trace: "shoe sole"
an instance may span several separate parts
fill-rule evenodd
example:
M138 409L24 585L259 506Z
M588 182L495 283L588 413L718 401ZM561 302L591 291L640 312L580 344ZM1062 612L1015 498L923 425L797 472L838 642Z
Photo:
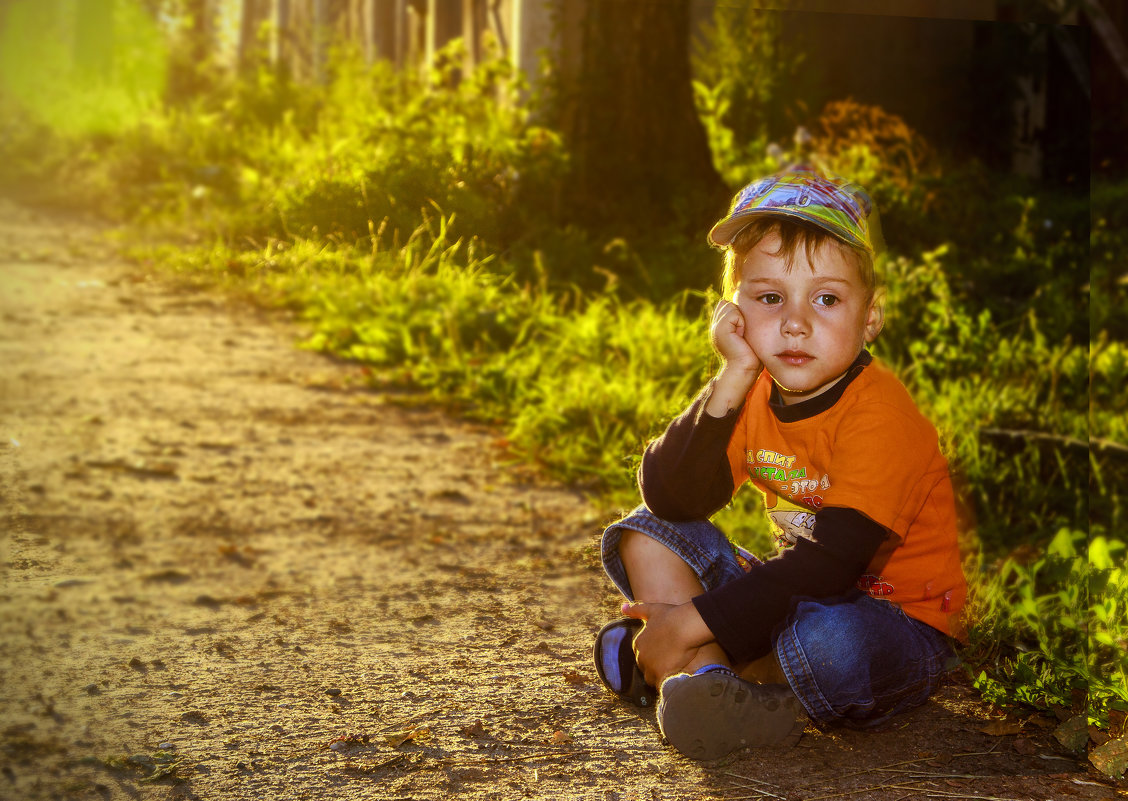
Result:
M680 675L669 677L662 685L657 716L660 729L667 741L687 757L703 761L717 759L741 748L775 745L796 745L806 725L806 713L796 696L784 685L764 685L752 684L736 677L720 674Z

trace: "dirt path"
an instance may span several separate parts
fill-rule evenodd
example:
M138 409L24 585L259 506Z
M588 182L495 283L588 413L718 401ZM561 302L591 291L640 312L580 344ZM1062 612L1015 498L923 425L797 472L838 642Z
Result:
M618 704L602 690L586 655L593 634L618 605L591 555L603 517L572 491L535 483L500 465L492 433L364 387L357 370L296 349L293 324L225 300L184 293L120 264L93 227L0 201L0 480L4 575L0 604L0 799L203 799L566 798L603 799L782 798L1105 798L1113 794L1032 723L1019 736L982 733L987 715L965 687L952 683L937 700L882 733L821 732L809 726L799 747L786 752L748 752L702 766L661 745L652 717Z

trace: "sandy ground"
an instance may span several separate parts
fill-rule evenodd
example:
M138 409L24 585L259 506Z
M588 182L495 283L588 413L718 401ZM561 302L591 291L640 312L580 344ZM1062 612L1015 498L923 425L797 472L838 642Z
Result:
M930 703L877 733L808 729L795 749L746 751L713 763L694 763L661 743L652 715L620 704L601 688L588 655L593 635L618 605L593 556L599 532L611 512L505 464L496 433L452 419L404 394L368 388L360 370L295 348L302 331L290 321L223 298L188 292L122 263L90 223L0 202L0 477L3 577L0 599L0 799L409 799L472 798L641 799L1096 799L1117 794L1052 739L1052 723L999 724L958 676Z

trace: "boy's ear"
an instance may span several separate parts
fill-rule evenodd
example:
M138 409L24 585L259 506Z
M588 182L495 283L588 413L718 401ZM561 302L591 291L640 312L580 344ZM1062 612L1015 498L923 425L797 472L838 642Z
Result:
M872 343L877 337L883 327L884 321L884 317L885 295L883 290L876 290L868 308L865 324L865 338L867 343Z

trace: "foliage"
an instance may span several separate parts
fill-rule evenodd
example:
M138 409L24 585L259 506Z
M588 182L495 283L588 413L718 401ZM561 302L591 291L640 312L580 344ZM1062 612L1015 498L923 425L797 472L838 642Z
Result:
M789 118L793 124L802 112L802 104L786 89L804 60L803 54L787 47L782 37L783 17L778 11L763 10L752 4L718 3L714 8L712 21L704 25L693 51L694 92L699 114L705 126L718 170L730 186L741 186L777 168L767 155L768 142L788 134L780 126Z
M1122 343L1128 340L1128 306L1124 303L1128 291L1128 263L1125 255L1128 251L1128 183L1117 184L1099 180L1092 188L1094 222L1090 236L1091 272L1088 290L1092 330L1098 335L1103 334Z
M1047 533L1086 519L1088 498L1087 401L1089 367L1084 346L1044 335L1038 317L1032 314L1014 322L1009 331L995 323L989 310L973 313L954 298L945 266L949 253L944 247L921 255L919 264L904 257L887 260L885 271L888 296L887 331L875 346L875 352L893 365L929 417L938 425L954 470L961 476L976 517L980 543L995 553L1024 543L1045 541ZM1049 440L1040 439L1039 432L1054 434Z
M1123 568L1125 545L1098 535L1087 542L1086 532L1062 528L1040 556L1029 562L1009 559L977 585L976 609L981 618L970 628L969 660L980 668L975 684L996 705L1019 705L1047 710L1068 709L1082 699L1092 722L1107 729L1109 708L1128 709L1128 625L1124 616L1128 603L1128 575ZM1077 655L1071 659L1062 659L1065 654Z

